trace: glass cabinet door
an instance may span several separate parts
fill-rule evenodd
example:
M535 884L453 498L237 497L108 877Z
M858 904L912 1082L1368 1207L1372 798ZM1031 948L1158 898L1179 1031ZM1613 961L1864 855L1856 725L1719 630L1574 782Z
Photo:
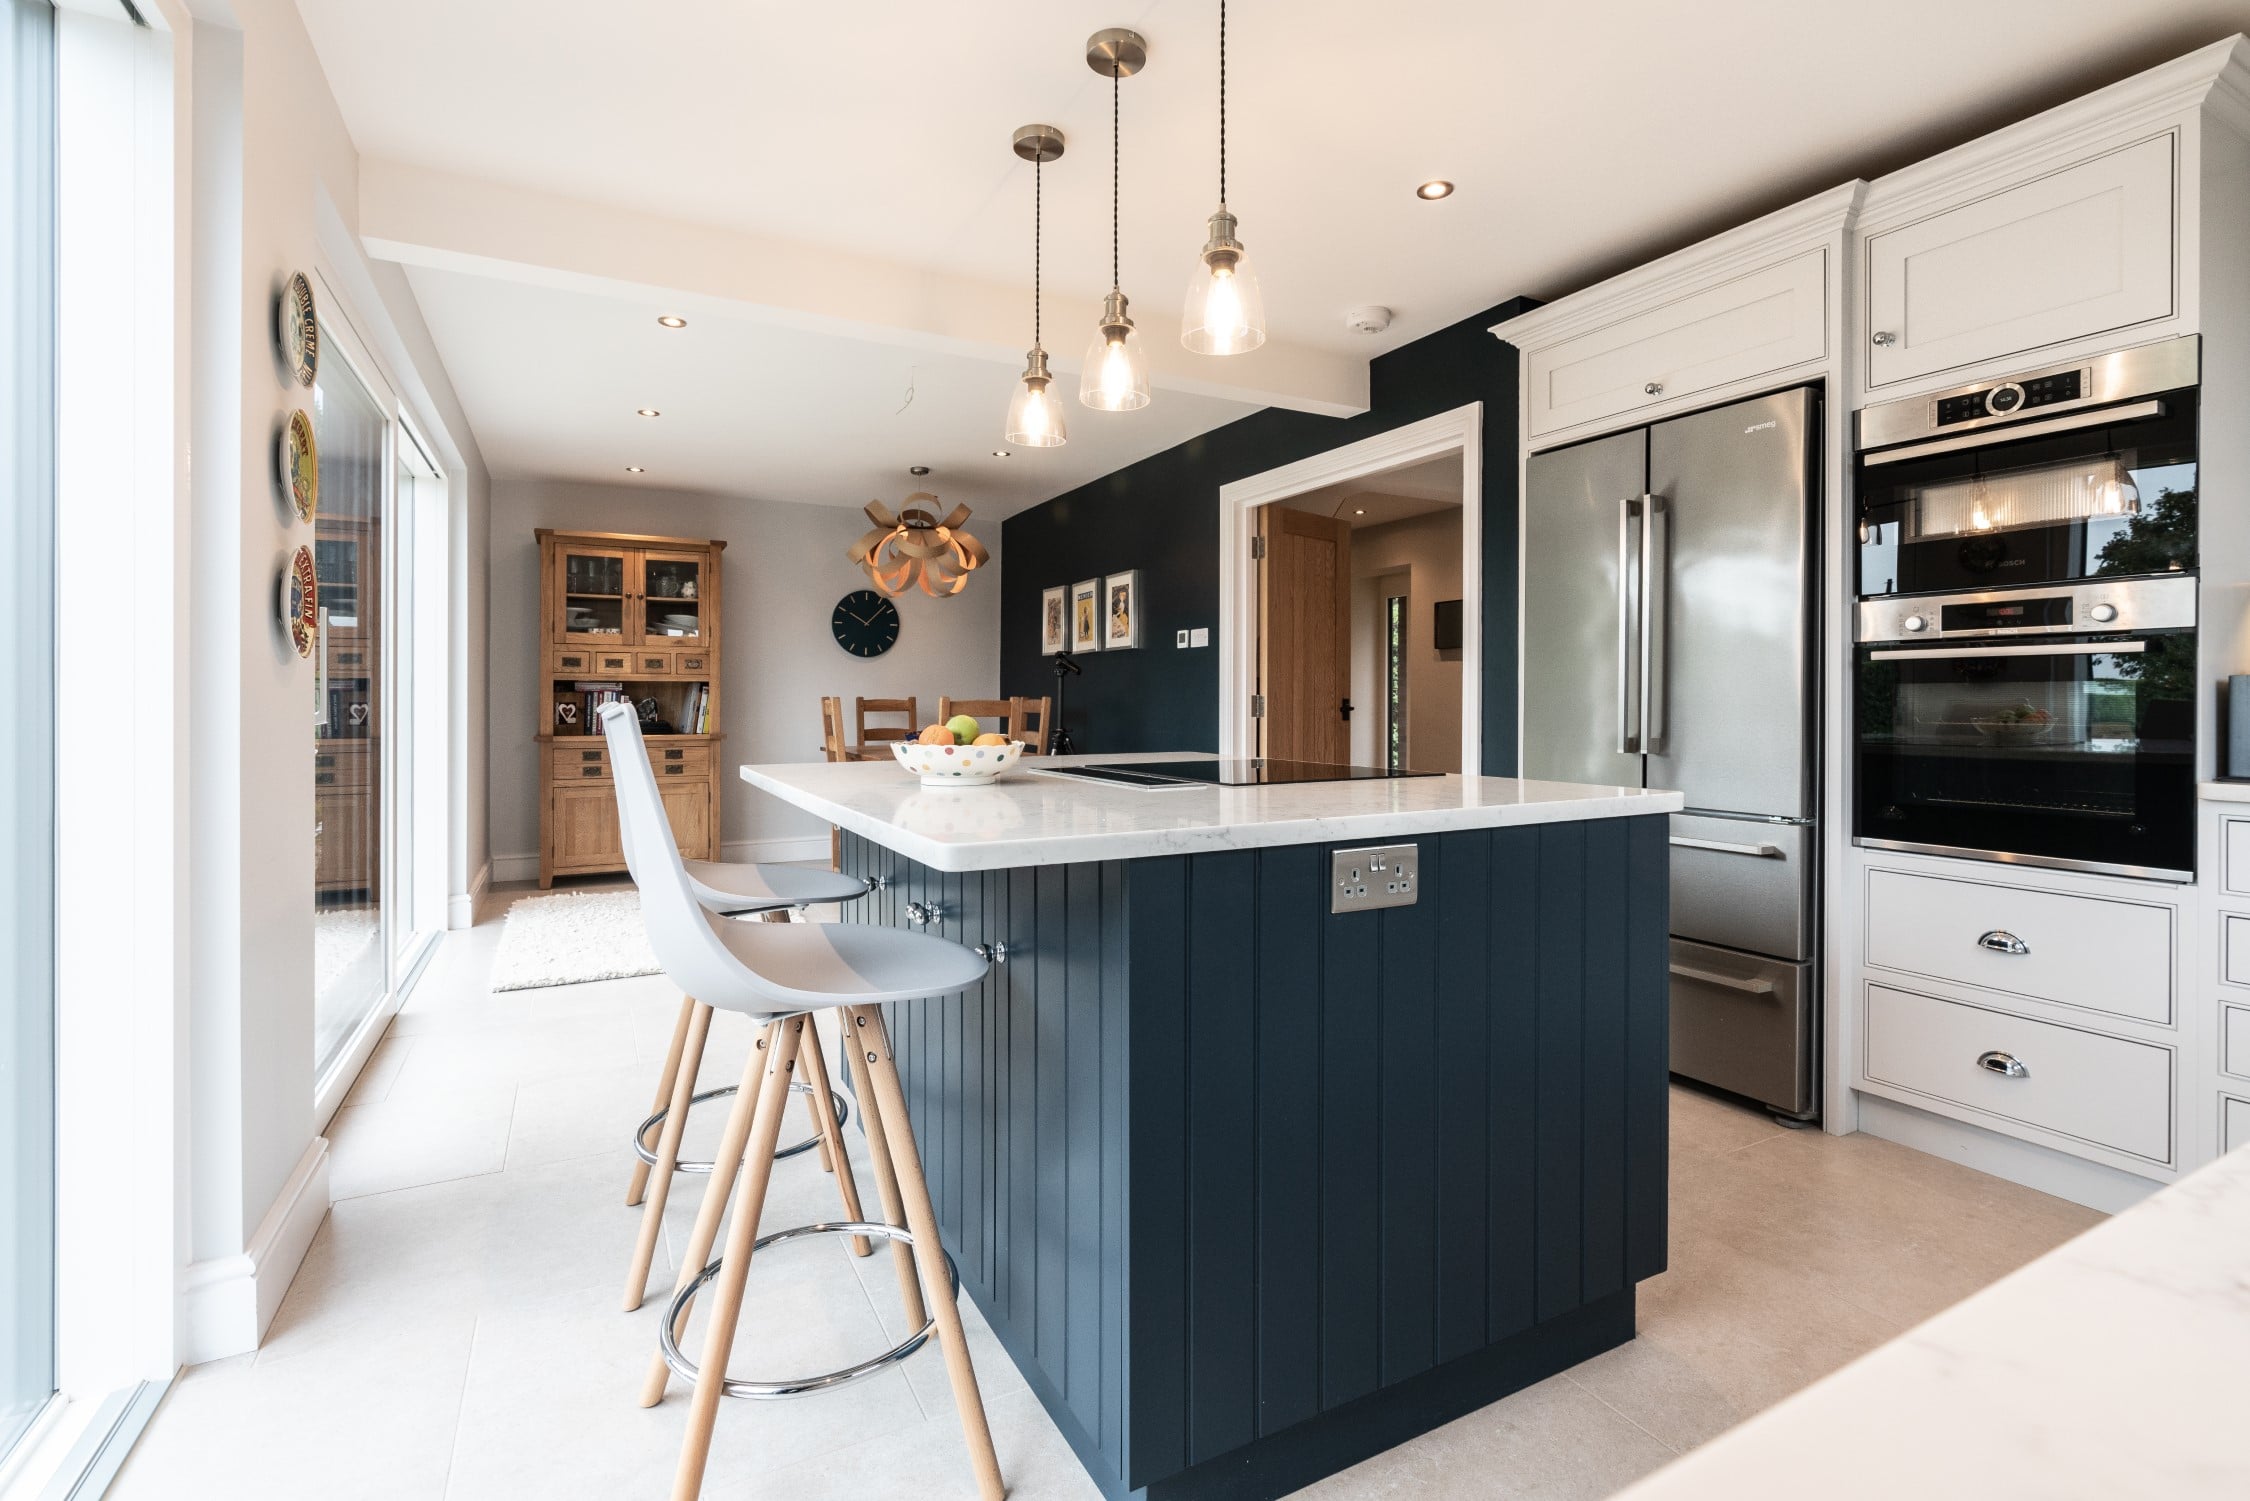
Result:
M565 617L556 624L559 634L567 640L593 645L628 645L633 624L629 611L633 555L626 549L565 547L558 550L556 562L560 575L555 593Z
M704 591L707 581L702 554L649 551L640 555L639 599L635 602L641 641L651 643L674 641L697 643L703 638Z

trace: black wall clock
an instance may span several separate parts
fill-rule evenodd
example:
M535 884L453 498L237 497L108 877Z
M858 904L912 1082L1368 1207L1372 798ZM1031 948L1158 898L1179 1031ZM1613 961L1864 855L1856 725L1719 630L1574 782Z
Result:
M836 641L846 651L863 658L879 656L891 648L899 637L900 615L893 601L872 589L861 589L845 595L838 603L832 617L832 631Z

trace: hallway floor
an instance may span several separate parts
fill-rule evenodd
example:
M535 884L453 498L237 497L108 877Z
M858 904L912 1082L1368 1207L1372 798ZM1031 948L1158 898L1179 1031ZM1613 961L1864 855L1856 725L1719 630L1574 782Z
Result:
M486 983L506 904L521 888L496 893L478 927L449 935L331 1126L333 1205L260 1351L183 1371L109 1495L117 1501L604 1501L665 1493L679 1448L685 1401L642 1410L635 1396L705 1179L677 1179L648 1300L631 1315L618 1302L640 1212L624 1205L631 1125L646 1114L679 999L662 977L493 994ZM2097 1222L2097 1213L1874 1139L1781 1130L1762 1114L1677 1086L1673 1092L1671 1270L1640 1288L1638 1339L1311 1488L1322 1501L1431 1495L1601 1498ZM830 1397L723 1405L705 1495L810 1500L975 1494L941 1361L932 1353ZM843 1365L901 1338L890 1263L820 1239L776 1248L757 1261L735 1375L793 1376ZM1016 1501L1094 1501L1098 1492L964 1298L999 1454ZM834 1182L808 1153L778 1167L768 1211L775 1226L836 1215ZM714 1026L701 1087L735 1082L751 1029L725 1015ZM708 1157L724 1110L706 1106L689 1133L686 1155Z

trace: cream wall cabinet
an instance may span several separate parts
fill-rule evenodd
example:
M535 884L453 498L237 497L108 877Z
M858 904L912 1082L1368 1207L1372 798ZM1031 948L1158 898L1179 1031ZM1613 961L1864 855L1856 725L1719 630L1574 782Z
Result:
M2178 309L2177 137L2167 132L2101 154L1865 239L1867 383L1871 389L2114 331L2127 343L2135 326L2170 318Z
M1820 359L1826 351L1827 253L1816 248L1776 265L1744 274L1526 354L1527 417L1532 438L1591 424Z

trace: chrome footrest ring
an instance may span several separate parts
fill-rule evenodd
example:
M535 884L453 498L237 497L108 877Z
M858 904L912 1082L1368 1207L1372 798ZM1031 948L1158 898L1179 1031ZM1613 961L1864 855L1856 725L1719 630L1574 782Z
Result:
M662 1126L669 1113L668 1106L645 1119L636 1129L633 1138L633 1151L642 1163L654 1167L658 1159L657 1149L650 1145L651 1134ZM816 1134L792 1145L777 1148L774 1154L776 1162L816 1149L822 1139ZM708 1175L714 1164L708 1160L677 1160L673 1168L676 1172ZM692 1095L691 1106L738 1094L738 1086L729 1086ZM847 1123L850 1113L846 1098L840 1091L832 1092L834 1116L839 1130ZM790 1086L792 1093L812 1094L813 1086L809 1081L793 1080Z
M778 1400L832 1390L891 1368L919 1350L934 1336L935 1322L933 1316L904 1341L873 1357L837 1371L785 1381L756 1381L726 1378L721 1388L724 1396L754 1400ZM699 1367L685 1356L677 1341L694 1299L722 1270L723 1258L711 1262L671 1301L659 1332L660 1352L670 1370L692 1384L699 1379ZM842 1235L895 1241L911 1246L915 1238L909 1229L880 1222L822 1222L786 1229L762 1237L754 1243L753 1254L775 1244L813 1235ZM945 1254L947 1273L956 1298L959 1290L958 1268L950 1254Z

